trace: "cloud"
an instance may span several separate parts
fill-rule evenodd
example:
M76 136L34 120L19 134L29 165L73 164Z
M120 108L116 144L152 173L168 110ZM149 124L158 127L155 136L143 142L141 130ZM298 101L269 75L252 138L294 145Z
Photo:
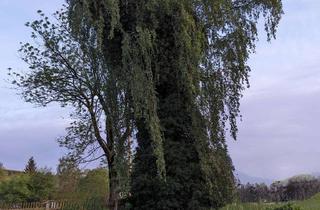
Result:
M57 146L56 138L65 134L64 128L67 126L67 120L54 116L49 117L44 111L34 114L36 111L32 114L24 114L20 116L16 114L13 118L9 119L9 123L0 123L0 160L4 163L6 167L13 169L23 169L25 164L29 157L34 156L40 166L47 166L55 168L58 158L61 157L64 151ZM40 113L44 114L41 117Z
M253 71L251 77L251 88L245 92L242 105L243 122L239 122L239 137L237 142L229 141L230 152L237 169L251 175L273 179L282 179L299 173L311 173L320 171L319 159L320 155L320 134L318 130L318 120L320 116L320 111L317 107L320 102L320 28L316 27L320 18L320 2L309 0L284 0L285 12L278 31L277 40L267 43L261 40L257 47L257 54L253 55L250 61Z
M251 175L274 179L281 179L295 174L316 172L320 170L318 163L320 153L319 146L320 133L317 132L318 126L317 120L320 116L320 111L313 106L320 103L320 91L309 94L303 94L281 95L261 97L257 97L243 103L243 109L244 120L240 125L239 140L235 142L230 141L230 151L236 166L239 170Z
M69 121L65 118L67 110L62 110L57 106L51 106L47 108L35 108L33 105L27 104L18 96L16 91L11 89L11 85L5 81L8 79L6 69L11 66L16 70L27 70L26 66L21 60L17 52L19 48L19 42L29 40L30 32L24 25L26 21L31 21L37 18L36 10L40 9L49 15L61 7L64 0L53 1L33 0L34 1L24 0L14 3L8 0L0 0L0 6L1 10L0 17L0 27L3 29L0 34L0 43L1 47L0 56L0 129L0 162L3 162L8 168L19 169L23 169L25 163L30 156L35 156L40 166L48 166L54 168L63 150L59 149L55 139L59 136L65 134L64 129Z

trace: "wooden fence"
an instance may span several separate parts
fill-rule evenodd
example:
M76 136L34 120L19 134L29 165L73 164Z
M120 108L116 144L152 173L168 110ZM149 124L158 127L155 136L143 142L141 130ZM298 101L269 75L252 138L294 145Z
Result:
M0 204L0 210L66 210L64 209L71 210L106 210L105 205L103 201L102 200L92 199L94 200L80 201L51 201L41 202L19 203L6 203Z
M63 208L67 203L66 201L48 201L46 202L39 202L21 203L8 203L0 204L0 210L23 210L59 210Z

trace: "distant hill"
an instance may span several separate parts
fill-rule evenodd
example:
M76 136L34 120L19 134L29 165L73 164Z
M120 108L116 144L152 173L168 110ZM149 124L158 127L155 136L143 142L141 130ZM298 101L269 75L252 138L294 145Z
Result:
M278 183L279 183L285 186L286 185L290 182L288 181L301 181L306 180L304 181L312 180L316 179L318 176L307 174L299 174L301 175L296 175L283 180L278 181Z
M10 176L22 174L25 172L21 171L13 170L5 169L1 169L4 173L5 176Z
M241 184L245 184L249 183L251 184L260 183L264 183L268 185L271 185L273 182L273 180L259 177L251 176L242 172L236 170L234 174L235 174L236 178L240 180Z
M237 171L237 169L234 173L236 177L236 178L240 180L241 184L245 184L249 183L251 184L260 183L264 183L268 185L270 185L275 181L277 181L282 184L285 185L287 184L289 180L299 180L304 179L308 180L309 179L320 178L320 173L304 174L296 175L283 180L275 180L267 179L259 177L251 176L240 171Z

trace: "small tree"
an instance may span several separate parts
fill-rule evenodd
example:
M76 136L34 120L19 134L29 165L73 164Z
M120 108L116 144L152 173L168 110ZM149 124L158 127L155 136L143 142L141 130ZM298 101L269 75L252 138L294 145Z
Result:
M78 189L78 193L79 191L80 195L87 199L97 198L101 198L105 197L109 193L109 189L105 188L101 188L101 186L107 186L108 184L108 174L106 168L98 168L91 170L87 171L86 175L82 177L81 178L79 182Z
M33 157L29 158L29 159L24 171L26 172L24 173L30 174L34 174L37 170L36 161L35 163L34 157Z
M28 184L28 188L30 192L30 197L28 198L28 202L37 202L42 201L49 200L53 198L56 184L55 181L54 176L50 170L46 168L44 168L31 174L29 180Z
M81 171L78 167L77 163L69 159L63 158L59 159L59 164L57 170L58 188L56 197L59 199L73 199L78 197L78 194L76 193L80 178L81 178ZM100 187L102 186L101 184Z
M3 164L0 162L0 182L2 180L5 175L4 168Z

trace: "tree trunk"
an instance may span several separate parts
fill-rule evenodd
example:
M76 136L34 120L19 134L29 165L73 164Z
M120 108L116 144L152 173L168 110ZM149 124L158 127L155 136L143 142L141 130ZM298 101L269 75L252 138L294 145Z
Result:
M117 176L117 172L114 166L114 157L112 157L108 159L108 166L109 172L108 170L109 178L109 194L107 204L109 210L118 210L119 195L118 188L119 185Z

